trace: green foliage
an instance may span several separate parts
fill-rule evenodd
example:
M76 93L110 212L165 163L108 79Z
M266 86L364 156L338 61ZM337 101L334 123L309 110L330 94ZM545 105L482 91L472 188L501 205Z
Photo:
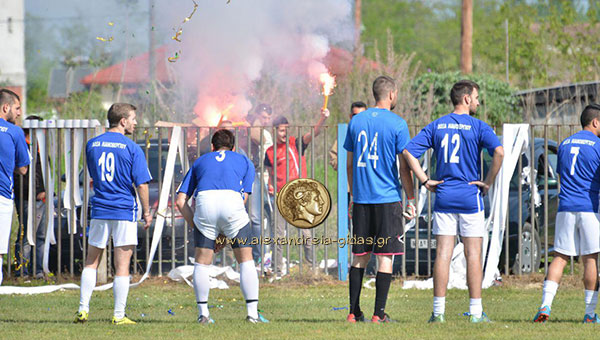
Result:
M431 120L446 114L450 113L453 108L449 95L453 84L462 79L469 79L474 81L481 87L479 92L481 105L478 110L477 117L485 121L491 125L498 125L508 122L520 122L522 118L518 113L517 108L518 100L514 95L514 90L507 83L500 81L489 75L485 74L475 74L464 76L457 72L449 72L445 73L426 73L418 77L413 84L414 89L421 92L421 98L427 98L427 94L432 94L434 98L434 105Z

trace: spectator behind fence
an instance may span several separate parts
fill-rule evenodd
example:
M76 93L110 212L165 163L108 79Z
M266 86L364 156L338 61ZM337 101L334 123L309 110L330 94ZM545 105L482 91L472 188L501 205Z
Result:
M273 146L269 147L266 151L264 163L268 170L269 176L268 186L270 195L274 195L275 189L278 193L286 183L295 179L307 177L307 169L306 160L304 154L307 147L312 141L313 137L310 132L306 133L299 140L294 136L290 136L288 144L290 148L286 149L287 131L289 127L289 121L283 116L279 116L272 122L276 129L276 153ZM282 246L280 242L276 243L272 259L276 262L275 274L275 278L279 279L282 274L283 264ZM272 205L278 217L276 225L274 227L274 238L285 237L285 221L274 204L274 196L271 196ZM315 127L314 134L315 137L320 134L322 126L329 115L329 109L322 109L320 118ZM312 264L313 258L310 243L304 243L305 259ZM305 238L311 238L311 232L307 229L301 229ZM277 172L276 185L276 189L272 185L274 177L274 164L276 167ZM289 174L286 174L286 168L289 169ZM288 162L286 165L286 158Z
M32 272L33 268L32 254L33 248L29 243L26 236L28 212L29 194L29 180L30 172L28 168L27 173L23 176L22 181L18 178L15 179L14 188L15 202L19 224L17 236L15 243L15 256L16 260L15 275L20 276L22 271L24 278ZM36 208L36 216L34 221L35 249L35 257L36 261L35 274L35 278L43 278L42 262L43 260L43 253L46 231L46 208L45 203L46 195L42 170L42 163L38 148L35 175L35 187L34 191ZM28 147L31 145L30 133L31 129L23 129ZM40 116L31 115L24 120L43 120Z

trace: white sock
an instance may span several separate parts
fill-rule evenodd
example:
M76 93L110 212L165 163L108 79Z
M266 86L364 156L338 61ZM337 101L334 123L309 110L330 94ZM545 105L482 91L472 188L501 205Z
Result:
M96 285L96 277L97 271L96 269L88 268L87 267L83 269L81 276L80 293L80 299L79 312L86 311L84 312L89 312L89 304L93 290Z
M541 306L546 306L551 307L552 303L557 291L559 284L556 282L550 280L546 280L544 281L543 290L543 294Z
M130 280L130 276L115 276L113 283L114 305L114 317L119 320L125 316L125 309L127 301Z
M440 297L434 296L433 301L433 312L434 316L437 316L445 313L445 297Z
M470 301L469 311L470 315L479 318L482 316L483 309L482 306L482 299L480 298L471 298Z
M209 266L200 264L194 264L193 280L193 284L197 303L199 311L199 316L204 316L209 317L209 312L207 303L209 295L210 288L209 281Z
M2 285L3 277L3 273L2 269L3 263L3 257L4 256L0 255L0 286Z
M586 315L591 315L592 317L595 313L595 309L597 304L598 298L598 291L592 290L585 290L585 311Z
M259 293L259 281L258 276L255 265L253 259L239 264L240 270L240 287L246 301L247 307L247 315L253 318L258 318L258 311L257 309Z

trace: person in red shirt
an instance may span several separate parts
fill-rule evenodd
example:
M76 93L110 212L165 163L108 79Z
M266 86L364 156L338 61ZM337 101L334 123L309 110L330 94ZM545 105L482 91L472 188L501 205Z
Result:
M307 169L306 160L304 154L306 149L313 139L313 135L309 132L305 134L299 139L294 136L290 136L288 141L288 134L289 122L284 116L278 116L273 120L273 124L276 128L276 143L266 150L264 164L268 170L269 178L269 194L274 195L275 190L273 186L274 174L274 165L276 169L277 176L276 180L277 192L279 192L286 183L295 179L307 177ZM273 258L275 263L275 277L279 278L282 273L283 265L283 251L281 242L275 242ZM274 236L276 239L285 237L285 222L278 209L274 209L277 215L274 231ZM319 135L323 125L329 116L329 109L322 109L319 120L315 126L314 133L314 137ZM303 246L305 259L312 264L312 251L310 242L306 242ZM309 229L301 229L305 239L312 237ZM288 147L286 151L286 140ZM270 200L274 201L272 196Z

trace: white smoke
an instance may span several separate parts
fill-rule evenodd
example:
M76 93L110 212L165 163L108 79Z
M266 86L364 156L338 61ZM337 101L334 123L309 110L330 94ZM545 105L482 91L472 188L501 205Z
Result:
M322 62L332 44L352 41L353 29L351 13L353 0L232 0L228 5L226 0L198 0L198 9L191 19L183 25L182 20L192 12L193 1L177 1L177 5L157 4L157 16L164 27L167 21L175 29L182 27L181 43L173 42L168 45L171 52L182 51L179 60L173 64L180 81L185 87L196 89L198 99L194 111L206 123L215 124L220 112L232 104L231 116L243 117L251 108L250 93L253 82L259 79L265 70L276 70L292 79L305 82L316 81L320 73L328 71Z

